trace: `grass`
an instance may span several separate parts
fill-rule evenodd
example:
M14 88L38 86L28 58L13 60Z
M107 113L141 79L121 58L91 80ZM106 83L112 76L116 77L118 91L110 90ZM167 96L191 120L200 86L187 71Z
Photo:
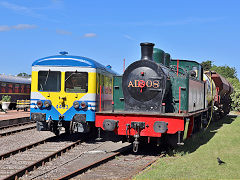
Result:
M159 159L155 164L135 177L133 179L240 179L240 117L234 116L228 116L219 121L212 123L206 131L198 133L191 138L186 141L184 146L177 148L173 154L168 156L164 158ZM217 157L226 162L226 164L218 165Z

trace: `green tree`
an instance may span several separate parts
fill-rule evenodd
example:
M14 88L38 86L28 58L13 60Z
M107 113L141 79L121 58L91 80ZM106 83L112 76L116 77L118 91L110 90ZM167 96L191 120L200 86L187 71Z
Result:
M201 64L204 70L205 71L209 71L212 67L213 62L209 60L205 61L204 60Z
M211 69L211 71L215 71L221 75L222 76L226 78L237 78L237 74L236 76L237 72L236 69L234 67L230 67L226 65L224 66L219 66L213 65Z
M233 110L238 111L240 111L240 82L238 78L227 78L227 79L229 82L230 83L233 85L234 90L232 94L231 93L232 103L231 105Z
M20 73L16 76L23 77L30 77L32 76L28 74L23 72L24 73Z

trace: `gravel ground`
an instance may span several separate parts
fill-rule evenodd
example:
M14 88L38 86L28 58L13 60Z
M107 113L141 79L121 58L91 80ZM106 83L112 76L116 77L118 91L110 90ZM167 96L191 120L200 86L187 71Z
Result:
M22 152L20 152L5 159L0 161L0 169L2 173L0 173L0 178L5 178L10 175L9 174L25 168L30 165L56 152L72 144L76 141L76 137L75 139L68 139L61 137L59 137L59 138L51 140L32 148ZM2 171L7 171L7 173L5 173Z
M128 154L119 156L112 160L107 162L104 164L95 168L89 170L83 174L82 174L78 176L74 177L74 179L89 180L94 179L130 179L144 169L149 163L153 163L154 162L162 156L156 151L148 149L145 149L136 154L131 152Z
M33 124L30 124L18 126L7 128L0 130L0 133L5 133L17 130L24 129L30 127L36 127L36 123L31 123Z
M99 141L85 142L81 143L80 145L72 149L65 153L61 156L47 163L43 166L40 167L36 170L31 172L27 175L24 176L20 179L56 179L67 174L74 171L91 164L95 162L96 161L109 156L119 149L130 145L129 143L116 142L108 141L102 140L104 141L98 142Z
M29 130L13 134L14 135L5 136L0 138L0 154L3 154L8 152L19 148L25 146L39 141L45 139L49 137L55 136L52 132L46 131L38 131L35 129L31 130Z
M21 179L56 179L93 163L103 158L110 156L116 151L131 144L127 143L123 143L116 138L107 136L100 141L92 141L84 142L60 156L56 158L28 174L23 176ZM120 156L98 167L94 168L73 179L128 179L143 169L149 163L159 158L160 151L155 152L149 151L149 146L147 149L143 149L137 154L130 153L130 154ZM42 158L42 156L50 154L69 140L61 140L61 142L52 143L51 147L45 145L45 144L37 146L34 150L29 150L19 154L14 155L14 158L8 158L5 160L0 161L0 174L9 174L13 173L15 168L18 169L33 162L31 160L36 160ZM0 154L1 154L38 141L55 135L51 132L43 131L39 132L35 130L29 130L12 135L0 138ZM44 150L44 153L38 153ZM4 176L0 176L1 179Z

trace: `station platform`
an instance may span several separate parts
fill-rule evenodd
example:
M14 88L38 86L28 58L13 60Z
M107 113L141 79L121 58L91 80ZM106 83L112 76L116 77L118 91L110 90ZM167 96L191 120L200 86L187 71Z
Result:
M3 120L15 119L22 118L28 118L30 117L30 113L29 111L27 112L22 110L16 111L18 110L8 110L7 113L3 112L0 112L0 121Z
M29 122L30 122L29 116L30 118L30 112L27 112L22 110L16 111L18 110L8 110L7 113L3 112L0 112L0 128L6 126L18 124Z

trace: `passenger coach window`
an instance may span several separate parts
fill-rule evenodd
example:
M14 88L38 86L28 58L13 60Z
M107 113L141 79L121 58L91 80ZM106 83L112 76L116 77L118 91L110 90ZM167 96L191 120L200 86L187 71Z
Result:
M88 73L86 72L66 72L65 75L65 91L69 93L87 93L88 91Z
M48 70L50 71L39 71L38 74L38 90L41 91L42 91L59 92L61 89L61 72L56 71L52 71Z

